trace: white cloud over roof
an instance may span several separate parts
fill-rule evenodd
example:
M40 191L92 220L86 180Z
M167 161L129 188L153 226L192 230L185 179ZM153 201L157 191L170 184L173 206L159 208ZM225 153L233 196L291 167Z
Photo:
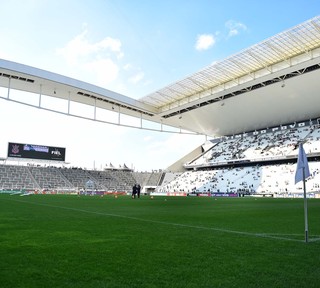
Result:
M247 30L247 26L244 24L243 23L232 20L228 20L225 24L225 26L228 30L228 37L232 37L238 35L241 31L245 31Z
M203 34L198 36L195 47L198 51L206 50L213 46L215 44L216 40L214 36L215 35L209 34Z

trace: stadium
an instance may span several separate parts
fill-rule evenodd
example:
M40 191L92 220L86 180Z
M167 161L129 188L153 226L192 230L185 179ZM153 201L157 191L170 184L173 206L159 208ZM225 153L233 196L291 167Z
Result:
M320 225L320 112L319 108L320 74L320 17L317 16L213 64L185 78L137 100L85 82L22 64L0 59L0 100L58 113L66 117L77 117L102 123L169 133L183 133L207 136L206 141L165 169L148 172L138 172L124 164L117 168L110 162L102 169L86 169L75 167L66 161L67 148L51 146L47 143L8 143L7 156L0 159L0 253L2 260L0 266L1 287L91 287L138 288L263 287L319 287ZM296 183L295 176L300 153L300 147L304 147L310 171L306 180ZM91 106L94 111L93 117L74 115L69 108L73 102ZM44 96L59 100L66 104L65 112L42 106ZM132 197L132 188L138 182L141 186L142 197ZM26 101L12 97L16 91L22 92ZM121 121L122 115L136 120L131 123ZM29 96L36 97L36 106L27 101Z
M128 168L126 164L118 168L108 164L103 171L85 171L81 169L68 169L64 162L65 158L52 157L53 149L66 151L61 147L46 147L48 154L41 152L42 143L8 143L8 157L1 160L7 164L16 159L24 165L1 165L1 176L0 189L5 190L50 191L54 193L69 191L76 193L87 190L86 184L89 180L97 193L130 193L132 185L137 182L141 183L144 194L159 195L201 195L222 194L226 196L255 195L279 197L301 197L303 189L294 183L294 175L299 143L303 142L313 173L308 182L309 197L319 197L319 160L320 118L318 105L320 44L319 24L320 18L316 17L306 22L283 32L203 69L186 78L161 89L137 100L70 78L13 62L0 60L0 83L3 93L2 98L9 101L15 101L10 95L17 90L38 95L39 99L37 108L41 108L41 97L48 96L65 100L69 107L71 102L77 102L118 115L116 124L121 126L121 114L141 120L138 128L165 131L166 127L174 127L179 132L207 135L210 139L162 171L146 173L137 173ZM26 145L40 150L39 152L22 151ZM93 121L108 122L98 118L96 112ZM154 123L150 129L145 123ZM15 146L20 152L13 153ZM69 109L66 115L72 115Z

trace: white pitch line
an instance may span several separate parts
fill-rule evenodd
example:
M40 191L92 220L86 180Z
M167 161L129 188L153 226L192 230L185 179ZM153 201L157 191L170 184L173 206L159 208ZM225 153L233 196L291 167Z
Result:
M311 238L311 239L309 238L309 242L317 242L317 241L320 241L320 238ZM309 236L310 237L310 236Z
M271 239L291 241L298 242L304 242L304 240L292 239L293 238L282 237L279 235L289 235L287 234L277 234L278 236L274 236L275 234L255 233L218 228L201 226L183 224L179 223L169 222L154 220L140 218L122 215L102 212L85 210L76 208L62 206L58 206L42 203L38 203L20 200L14 199L8 201L13 201L20 202L37 205L68 210L86 213L99 215L113 217L128 219L138 221L151 223L158 224L167 225L179 227L190 228L204 230L208 230L225 233L242 235L260 238L267 238ZM320 237L315 239L310 239L310 241L316 241L320 240ZM295 235L303 236L301 234L289 234L290 236Z

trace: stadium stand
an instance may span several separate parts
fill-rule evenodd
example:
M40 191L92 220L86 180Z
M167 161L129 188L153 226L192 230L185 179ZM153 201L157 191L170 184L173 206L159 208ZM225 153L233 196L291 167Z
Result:
M88 170L73 167L71 168L48 166L29 165L25 166L11 165L4 164L0 166L0 189L5 190L35 190L69 192L81 191L86 189L86 183L90 180L97 191L107 191L131 193L132 186L136 183L140 183L142 187L154 187L149 192L155 191L158 195L166 195L170 193L180 193L187 195L209 194L214 193L244 195L256 195L280 197L297 197L302 195L302 187L295 185L294 180L298 150L298 143L303 142L305 150L309 158L309 165L312 175L308 181L308 191L310 197L318 197L320 192L319 186L320 180L320 130L319 125L309 125L303 122L299 126L292 128L288 126L281 130L275 129L267 134L264 130L244 134L239 137L233 136L214 139L203 145L208 149L191 161L185 164L185 171L177 173L168 171L136 172L129 169L122 169Z
M132 187L135 183L141 183L141 186L155 187L163 174L162 172L134 172L128 169L122 170L117 169L100 171L96 170L87 170L75 167L68 168L64 167L29 165L16 165L2 164L0 167L0 189L3 191L22 190L45 191L51 191L64 193L73 192L77 192L86 190L86 182L92 181L94 189L98 191L113 192L122 192L131 193Z
M269 195L281 197L290 196L299 196L302 192L302 187L295 185L294 180L298 150L298 143L304 142L304 148L309 156L309 165L312 172L312 176L308 181L309 192L319 194L319 183L320 179L319 174L320 165L319 160L320 132L319 125L307 125L304 122L301 127L279 130L269 133L265 133L265 130L253 132L249 135L240 137L227 137L230 139L221 139L210 145L206 145L211 147L193 160L184 165L188 170L168 183L166 183L161 187L157 189L159 193L181 192L194 193L235 193L239 195L246 195L250 194L259 195Z
M9 189L12 190L17 190L26 189L35 190L40 188L40 187L32 176L28 167L23 166L11 165L0 165L0 188L3 190Z

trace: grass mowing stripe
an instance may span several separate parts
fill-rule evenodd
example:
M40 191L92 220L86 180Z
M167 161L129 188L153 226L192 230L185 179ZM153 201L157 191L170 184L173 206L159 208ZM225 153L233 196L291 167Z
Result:
M275 234L257 233L253 233L242 231L238 231L220 228L191 225L186 224L169 222L161 221L146 219L135 217L109 213L94 211L86 210L82 209L63 206L58 206L49 204L41 203L37 203L26 201L14 199L6 200L12 201L42 206L61 209L69 210L79 212L105 216L121 218L138 221L157 224L167 225L179 227L190 228L205 230L209 230L224 233L234 234L255 237L263 238L267 238L275 240L282 240L298 242L304 242L306 241L297 239L285 237L283 236L304 236L303 234ZM320 240L320 238L314 238L309 240L314 242ZM314 235L313 237L318 237L318 235ZM275 235L280 235L276 237Z

